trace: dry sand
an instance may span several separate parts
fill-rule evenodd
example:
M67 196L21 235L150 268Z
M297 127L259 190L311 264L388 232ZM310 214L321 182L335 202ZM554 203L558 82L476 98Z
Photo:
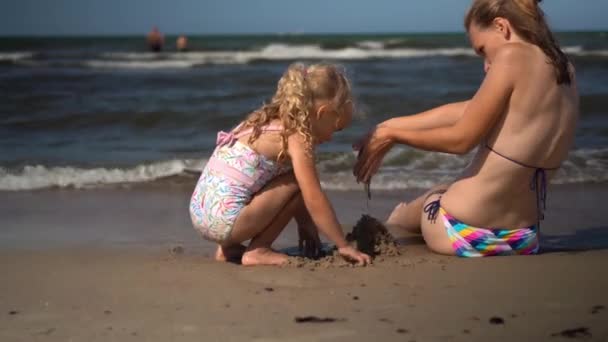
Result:
M554 187L550 193L547 219L543 224L543 254L536 256L499 257L479 259L463 259L430 254L418 236L398 236L399 256L377 257L373 267L250 267L214 262L208 257L214 246L198 239L187 219L188 186L184 188L59 191L0 194L0 341L409 341L608 341L608 218L605 214L608 192L607 186ZM349 193L331 193L340 221L351 227L361 216L361 197ZM394 193L375 194L371 216L383 217L404 194ZM293 246L296 241L293 226L278 241L279 248Z
M214 263L204 256L193 254L147 253L116 249L66 249L50 251L0 252L0 267L3 277L0 287L0 341L369 341L373 339L387 341L565 341L571 335L586 341L606 341L608 337L608 277L606 273L607 250L575 253L556 253L527 257L511 257L468 260L429 254L423 246L410 246L400 258L402 263L380 263L364 268L287 268L265 267L249 268L227 263Z

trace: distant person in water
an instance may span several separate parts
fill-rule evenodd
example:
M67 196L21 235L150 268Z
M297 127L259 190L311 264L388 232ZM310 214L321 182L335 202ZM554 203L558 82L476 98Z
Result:
M177 51L182 52L187 51L188 47L188 41L186 36L182 35L178 37L176 41L176 47Z
M462 155L475 150L473 159L459 177L450 183L438 185L414 201L397 205L387 222L389 226L422 235L428 247L436 253L469 257L500 255L534 254L539 251L539 223L543 218L548 182L566 158L574 140L579 111L579 98L576 86L575 69L557 43L546 22L537 0L474 0L465 20L465 28L472 46L484 63L485 78L474 96L468 100L444 105L418 114L395 118L382 122L359 144L360 154L354 172L359 181L368 182L380 165L384 155L397 143L425 150Z
M164 43L164 37L157 27L155 26L152 30L148 35L147 38L147 42L148 46L151 51L158 52L162 50Z

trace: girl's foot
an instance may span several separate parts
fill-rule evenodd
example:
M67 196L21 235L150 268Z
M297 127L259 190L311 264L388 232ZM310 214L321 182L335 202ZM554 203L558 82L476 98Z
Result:
M218 245L215 255L215 260L221 262L236 261L238 262L242 257L246 249L246 247L240 244L225 246Z
M257 265L282 265L288 262L288 255L276 252L269 248L260 248L262 247L246 251L243 255L241 261L242 265L250 266Z

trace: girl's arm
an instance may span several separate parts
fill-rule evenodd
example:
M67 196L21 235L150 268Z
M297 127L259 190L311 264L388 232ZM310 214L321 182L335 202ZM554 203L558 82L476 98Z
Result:
M453 126L439 127L414 131L385 127L384 132L379 134L395 142L409 145L426 150L462 154L467 152L479 144L495 124L498 119L504 112L514 88L516 80L514 76L521 74L518 70L522 58L520 48L516 46L507 46L498 51L494 61L478 91L468 104L461 118Z
M417 114L393 118L385 121L378 125L380 127L390 127L398 129L417 130L422 130L440 127L451 126L460 120L463 115L470 100L458 102L442 105L426 111Z
M370 132L353 144L353 148L358 150L363 146L367 144L369 140L378 128L389 128L409 130L424 130L441 127L451 126L460 120L470 100L458 102L447 104L416 114L392 118L385 121L376 126L375 130Z
M395 128L390 126L379 126L368 140L361 153L355 166L354 172L358 181L367 182L378 168L386 151L395 143L406 144L420 149L434 151L458 154L463 154L468 152L480 143L506 109L516 81L514 75L522 74L517 70L523 62L521 52L517 46L507 46L498 51L494 61L477 93L468 103L460 119L451 126L447 126L416 130Z
M325 193L321 188L319 178L316 169L313 153L307 149L305 141L301 135L296 133L291 135L288 140L288 151L291 158L295 176L299 186L306 207L313 221L320 231L332 241L338 248L347 247L348 244L344 237L344 234L333 209Z

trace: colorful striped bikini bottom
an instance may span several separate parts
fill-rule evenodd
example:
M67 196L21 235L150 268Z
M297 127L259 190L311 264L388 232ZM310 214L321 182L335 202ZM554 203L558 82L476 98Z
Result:
M439 213L443 221L448 235L457 256L464 257L499 256L512 255L523 255L536 254L539 250L538 229L536 225L529 227L517 229L493 229L474 227L466 224L456 219L440 207Z

